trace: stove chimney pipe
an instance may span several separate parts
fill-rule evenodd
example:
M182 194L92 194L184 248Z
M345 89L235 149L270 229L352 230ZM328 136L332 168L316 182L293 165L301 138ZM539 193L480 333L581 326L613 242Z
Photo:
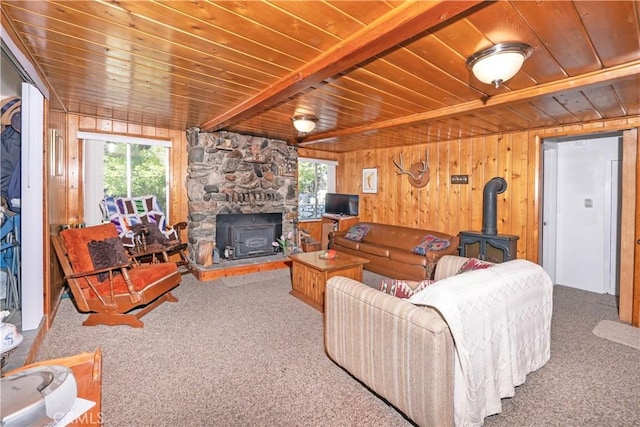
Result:
M497 235L497 194L503 193L507 188L507 184L506 180L500 177L494 177L485 184L483 192L483 214L482 233L488 235Z

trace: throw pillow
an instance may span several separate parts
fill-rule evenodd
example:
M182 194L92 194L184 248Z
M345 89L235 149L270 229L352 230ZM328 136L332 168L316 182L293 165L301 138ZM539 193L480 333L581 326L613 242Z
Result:
M114 237L99 241L93 240L88 243L88 250L95 270L97 270L114 266L128 263L128 258L122 242L120 238ZM108 272L98 273L98 281L105 281L109 276ZM119 271L114 271L114 275L119 273Z
M344 237L347 239L358 242L362 242L365 236L368 232L370 228L368 225L355 225L350 228Z
M484 269L492 267L494 264L489 262L483 261L476 258L471 258L463 264L455 275L460 274L469 271L480 269Z
M436 251L445 249L450 246L450 241L445 239L441 239L436 237L432 235L426 235L422 240L413 250L413 252L419 255L426 255L426 253L432 250Z
M431 280L414 281L393 279L383 279L380 283L380 291L384 292L399 298L409 298L414 294L436 282Z

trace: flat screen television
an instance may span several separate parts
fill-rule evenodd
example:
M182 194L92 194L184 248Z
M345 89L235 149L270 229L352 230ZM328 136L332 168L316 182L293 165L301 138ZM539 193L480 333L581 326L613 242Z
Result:
M325 197L325 214L332 214L354 216L358 216L359 199L359 195L331 193L327 193Z

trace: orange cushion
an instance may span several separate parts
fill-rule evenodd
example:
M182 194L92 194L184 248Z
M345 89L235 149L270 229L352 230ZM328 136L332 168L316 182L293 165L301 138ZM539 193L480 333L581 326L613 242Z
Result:
M72 228L61 231L60 235L63 241L74 272L81 273L94 270L93 262L91 258L88 246L89 242L93 240L103 240L114 237L119 237L115 226L111 223L106 223L100 225L83 228Z
M177 271L177 265L172 262L166 263L148 264L127 270L136 291L140 291L151 284ZM125 281L122 275L118 275L113 277L114 294L128 294L129 292ZM101 282L91 281L100 295L105 296L111 295L110 284L108 279ZM92 289L87 287L82 290L87 298L96 298Z

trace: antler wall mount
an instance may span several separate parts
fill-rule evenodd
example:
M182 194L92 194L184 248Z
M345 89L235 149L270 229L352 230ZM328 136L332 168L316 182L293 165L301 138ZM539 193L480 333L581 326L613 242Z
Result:
M399 175L407 175L411 185L416 188L421 188L427 185L430 180L430 171L427 164L428 160L428 156L425 151L425 160L421 160L420 162L413 163L408 169L404 169L403 163L402 152L399 156L399 163L392 159L393 163L399 169L395 172Z

